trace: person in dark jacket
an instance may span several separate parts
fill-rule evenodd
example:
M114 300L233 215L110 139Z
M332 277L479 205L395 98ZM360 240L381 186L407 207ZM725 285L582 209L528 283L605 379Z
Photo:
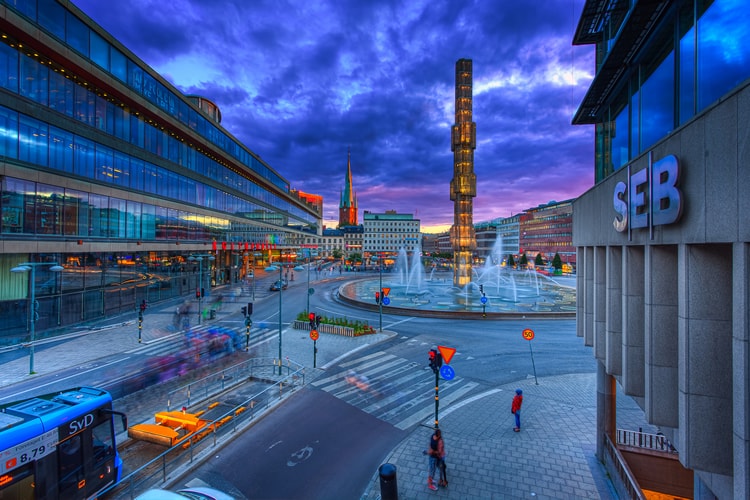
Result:
M521 425L520 422L520 416L521 408L523 401L522 391L520 388L515 390L516 394L513 399L512 404L511 411L515 417L515 425L514 432L520 432Z

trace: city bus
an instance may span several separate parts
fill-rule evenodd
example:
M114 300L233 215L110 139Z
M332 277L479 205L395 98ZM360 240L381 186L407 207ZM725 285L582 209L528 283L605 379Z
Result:
M25 499L83 499L95 497L99 491L120 480L122 469L122 460L118 454L115 439L115 415L120 417L123 428L127 430L127 420L124 413L113 411L111 395L106 391L89 387L80 387L66 391L34 397L30 399L0 405L0 498Z

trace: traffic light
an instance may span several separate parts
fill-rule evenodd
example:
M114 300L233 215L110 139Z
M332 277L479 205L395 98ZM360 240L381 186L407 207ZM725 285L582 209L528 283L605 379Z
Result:
M433 372L437 374L439 370L442 365L442 357L440 353L435 349L431 349L429 352L429 365Z
M380 292L375 292L375 298L376 304L379 304L380 302Z
M319 315L317 315L315 319L315 327L318 328L320 327L320 325L322 317Z
M247 314L248 316L252 315L253 311L253 302L249 302L247 305Z
M481 292L483 296L484 294L484 289L483 284L480 284L479 286L480 294Z
M316 327L316 316L314 312L310 312L309 315L309 325L311 329L317 328Z
M196 299L200 299L201 297L201 290L200 288L196 288Z
M241 309L243 316L247 316L247 307L245 306L244 305Z

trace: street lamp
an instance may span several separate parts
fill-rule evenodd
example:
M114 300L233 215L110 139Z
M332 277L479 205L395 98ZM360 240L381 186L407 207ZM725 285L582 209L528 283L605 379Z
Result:
M312 293L310 286L310 275L311 257L313 254L310 249L304 249L308 255L307 262L307 288L306 292L307 298L307 305L306 310L309 314L310 310L310 296ZM303 271L305 267L298 265L293 269L299 271Z
M22 273L31 272L28 285L29 289L30 304L27 309L29 314L28 322L28 326L30 334L30 364L29 373L34 375L34 360L35 324L38 317L38 304L35 298L35 270L37 266L50 266L49 270L53 272L61 272L64 268L56 263L36 263L26 262L18 265L10 270L12 273Z
M272 272L276 270L276 267L278 267L279 273L278 289L279 295L279 328L278 338L279 358L279 375L283 374L282 373L282 303L283 281L282 277L283 267L283 261L280 261L278 266L271 266L265 268L265 272Z
M203 258L206 257L210 261L215 261L215 257L210 254L198 254L192 255L188 258L188 261L193 262L197 261L199 264L199 279L198 288L196 292L199 304L198 311L198 324L201 325L202 307L202 300L204 289L204 281L202 271L202 266Z
M382 334L383 329L382 322L382 316L383 294L382 271L382 253L378 253L379 271L379 288L380 300L378 301L379 305L379 330Z
M252 260L250 272L251 272L252 282L252 300L255 301L255 259L259 254L253 251L252 256ZM245 252L245 257L250 256L249 252Z

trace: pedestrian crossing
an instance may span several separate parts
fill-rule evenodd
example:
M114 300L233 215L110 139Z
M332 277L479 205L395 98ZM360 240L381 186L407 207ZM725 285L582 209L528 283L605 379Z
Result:
M183 346L182 342L176 342L174 334L170 336L148 343L126 351L129 354L136 354L150 356L159 356L170 355L181 350ZM254 347L278 336L278 329L266 328L251 328L250 335L250 348ZM207 337L212 335L212 330L216 329L215 325L206 324L193 327L190 329L190 333L182 333L179 335L181 339L185 339L190 336ZM237 329L231 329L223 327L223 331L232 332L234 339L234 347L238 350L244 350L246 341L245 328Z
M340 364L341 370L334 374L315 380L311 385L332 395L404 431L424 421L433 422L435 415L435 375L428 367L383 351L380 351L357 359ZM453 402L458 400L475 390L480 384L459 377L449 381L440 378L438 396L439 409L445 409Z

